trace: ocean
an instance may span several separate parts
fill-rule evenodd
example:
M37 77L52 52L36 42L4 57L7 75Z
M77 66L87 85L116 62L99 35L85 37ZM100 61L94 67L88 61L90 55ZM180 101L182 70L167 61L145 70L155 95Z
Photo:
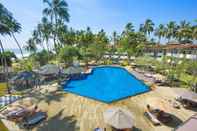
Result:
M21 49L14 48L12 49L4 49L7 50L14 52L17 57L18 58L22 58L22 56L20 50ZM23 49L22 48L23 54L25 57L29 56L30 53Z

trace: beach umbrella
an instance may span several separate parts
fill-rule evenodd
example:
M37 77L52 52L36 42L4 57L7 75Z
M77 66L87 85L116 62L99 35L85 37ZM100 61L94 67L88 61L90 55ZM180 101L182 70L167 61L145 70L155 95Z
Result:
M39 74L45 75L58 74L60 73L60 68L56 65L52 64L48 64L43 66L37 71Z
M183 99L195 102L197 103L197 93L189 91L185 91L187 90L184 91L179 94L179 96L182 100Z
M128 111L124 109L120 108L112 108L107 110L103 113L104 117L104 120L106 124L108 124L117 129L121 129L132 128L134 125L133 115Z
M19 72L17 75L12 78L11 77L11 81L24 80L31 80L34 76L32 72L24 71L23 72Z
M83 72L84 71L83 68L79 67L75 67L71 66L72 67L68 67L68 68L64 70L64 74L69 74L67 75L72 74L79 74Z

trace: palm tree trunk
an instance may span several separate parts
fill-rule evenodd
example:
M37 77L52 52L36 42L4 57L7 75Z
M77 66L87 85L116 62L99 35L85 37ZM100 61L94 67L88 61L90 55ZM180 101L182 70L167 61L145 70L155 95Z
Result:
M55 20L55 26L54 39L53 38L54 43L56 46L57 47L60 45L57 45L56 41L57 29L57 16L58 15L54 14ZM56 48L56 52L57 54L57 50Z
M5 78L7 87L8 94L11 94L8 82L8 67L7 62L5 57L2 57L3 61L2 59L3 63L2 64L4 67ZM0 46L2 51L2 55L4 52L4 48L2 43L0 39Z
M24 57L23 52L21 47L15 36L13 32L12 31L12 36L14 39L16 43L20 50L20 52L22 56L23 59Z
M46 40L46 44L47 50L48 54L47 52L48 60L49 62L49 53L50 51L49 47L48 40Z

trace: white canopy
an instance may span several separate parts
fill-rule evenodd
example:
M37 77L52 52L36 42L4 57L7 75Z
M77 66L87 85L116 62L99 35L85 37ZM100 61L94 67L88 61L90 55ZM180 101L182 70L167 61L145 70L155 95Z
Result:
M121 129L132 128L134 125L133 115L128 111L124 109L118 108L112 108L107 110L102 114L104 115L104 119L105 123L106 123L117 129Z

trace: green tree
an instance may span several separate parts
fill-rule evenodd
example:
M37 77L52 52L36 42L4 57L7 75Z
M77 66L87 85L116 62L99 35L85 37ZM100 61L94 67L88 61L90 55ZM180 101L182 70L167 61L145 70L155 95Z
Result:
M45 51L47 50L43 50L41 51L31 55L30 57L32 57L34 61L39 63L40 66L47 64L49 60L48 58L50 55L51 60L53 57L53 53L51 52Z
M162 24L161 23L158 27L158 28L155 29L155 31L154 35L158 37L158 45L160 43L161 39L161 38L165 36L165 31L166 29L164 25Z
M128 57L128 61L130 61L130 57L133 55L134 56L138 56L143 54L144 46L144 45L146 42L146 38L144 34L140 32L130 32L129 34L123 37L121 37L120 41L120 45L121 49L127 53Z
M15 20L11 12L9 12L0 2L0 35L5 36L3 35L8 35L13 37L20 49L22 55L23 57L23 54L21 48L16 39L14 35L14 33L19 32L21 28L20 24ZM10 93L10 89L8 85L8 70L6 58L4 57L2 58L1 56L2 60L1 62L5 63L3 64L5 69L5 74L6 74L5 78L7 82L8 92L9 93ZM1 53L3 54L5 53L3 45L1 41L0 39L0 41Z
M60 23L69 22L69 16L70 18L68 11L68 3L67 5L66 1L62 0L43 0L44 4L45 2L47 6L43 11L43 14L51 19L50 20L50 21L53 26L54 24L52 35L53 33L53 39L55 47L60 46L58 45L57 44L57 40L56 40L58 32L58 24Z
M27 43L24 48L26 49L24 50L26 50L32 54L36 53L37 49L37 47L35 41L31 38L25 43Z
M151 19L147 19L144 24L141 24L140 27L140 32L143 32L144 34L149 36L150 38L150 34L154 31L154 24Z
M171 21L167 24L167 30L166 35L165 35L168 40L169 43L172 38L176 38L176 34L178 27L176 23L177 22Z
M109 42L109 40L107 36L106 35L105 31L102 29L101 28L101 32L100 30L96 35L94 39L94 43L92 44L88 47L89 49L89 50L94 57L97 63L97 61L98 61L103 57L107 50L106 49L107 45Z
M6 60L7 65L10 66L12 65L12 61L13 57L14 59L18 58L16 56L13 52L9 51L4 51L6 52L1 53L3 52L0 52L0 58L3 58L3 56ZM4 63L3 64L1 60L0 62L0 65L3 65Z
M40 31L41 29L41 34L43 39L43 43L45 41L48 53L49 52L50 52L49 40L51 36L52 30L52 25L45 16L44 18L43 16L42 21L40 27L41 25L40 29L41 27Z
M134 28L133 24L131 22L129 23L125 26L123 33L122 31L122 35L127 35L131 32L134 32L135 31Z
M67 46L69 45L65 46L62 48L61 49L58 55L59 57L59 61L62 62L63 62L68 65L72 65L73 64L73 60L76 59L81 59L81 55L78 49L78 48L71 46Z
M184 20L180 22L179 27L177 31L177 32L176 36L179 42L185 41L189 41L192 40L192 28L190 23L185 21L186 20Z

